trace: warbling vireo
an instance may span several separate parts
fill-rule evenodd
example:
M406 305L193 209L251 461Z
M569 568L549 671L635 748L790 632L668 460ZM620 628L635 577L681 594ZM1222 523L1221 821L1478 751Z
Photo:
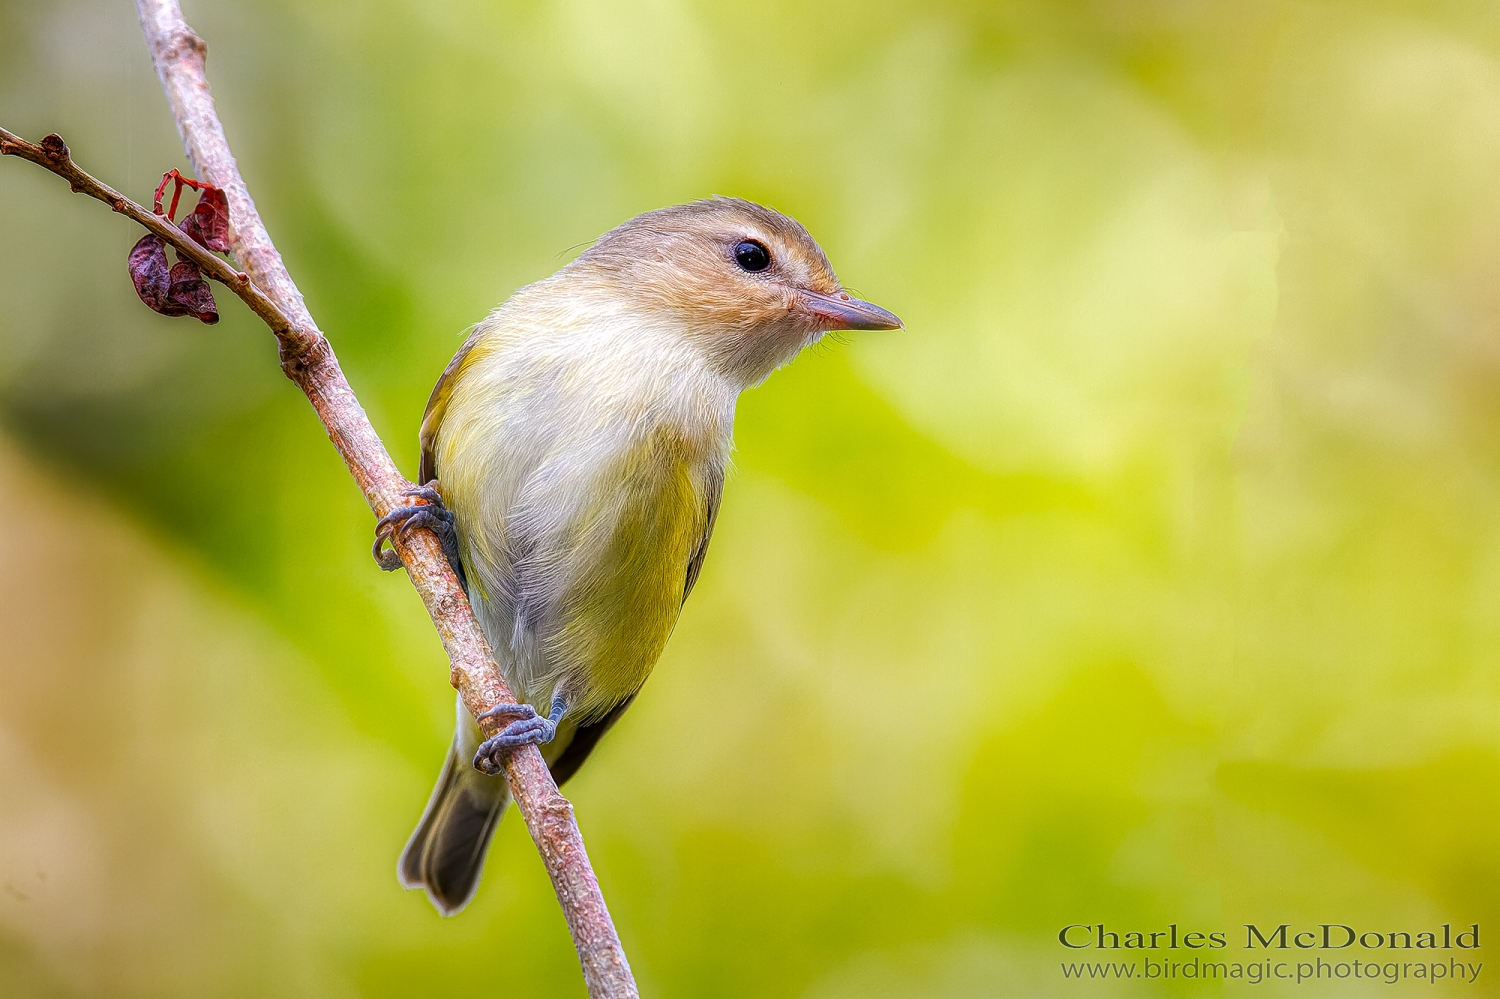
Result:
M429 803L398 864L402 884L423 888L441 913L456 914L476 890L488 844L510 797L496 756L525 743L540 743L558 785L572 776L636 696L662 651L701 567L719 506L737 397L831 330L900 329L897 316L846 294L819 246L797 221L746 200L716 198L645 213L609 232L553 276L517 291L474 330L443 373L431 396L421 428L420 504L402 507L381 522L379 537L420 524L438 529L511 690L522 704L496 709L510 724L487 742L460 701L455 739Z

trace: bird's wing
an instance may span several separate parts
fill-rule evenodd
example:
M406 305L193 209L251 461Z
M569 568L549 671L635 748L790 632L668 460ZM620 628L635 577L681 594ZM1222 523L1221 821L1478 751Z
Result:
M429 398L419 432L420 458L418 484L423 485L437 478L435 448L438 431L458 375L479 337L473 334L462 345L441 374Z
M706 508L702 533L693 550L688 563L682 600L684 603L694 587L701 570L716 522L721 499L724 478L722 469L716 469L705 484Z
M636 694L632 694L597 721L578 727L566 749L549 766L553 779L559 787L578 771L589 756L601 738L619 719L634 701Z
M555 781L559 787L580 769L604 734L616 723L633 702L637 694L638 689L598 720L577 728L571 740L560 756L548 766ZM683 598L684 602L698 578L715 524L722 494L723 476L721 471L707 483L706 508L702 533L693 550L687 570Z

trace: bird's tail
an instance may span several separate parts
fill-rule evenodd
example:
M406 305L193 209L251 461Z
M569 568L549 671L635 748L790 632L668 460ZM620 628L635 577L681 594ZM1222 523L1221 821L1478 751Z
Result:
M446 917L462 910L476 891L491 838L511 798L504 777L490 777L474 769L471 763L481 735L460 700L454 741L428 804L398 863L398 877L405 888L423 888L436 908Z

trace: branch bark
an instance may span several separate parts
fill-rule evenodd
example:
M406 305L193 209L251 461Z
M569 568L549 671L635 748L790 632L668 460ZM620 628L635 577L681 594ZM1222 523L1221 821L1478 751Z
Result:
M317 327L268 234L235 163L214 107L205 71L206 44L184 23L177 0L136 0L144 34L196 177L224 190L229 204L232 255L243 271L237 271L186 236L180 229L90 176L75 164L63 139L52 134L36 145L0 128L0 153L30 160L67 180L73 191L94 197L155 233L240 297L269 327L278 340L282 369L306 394L377 518L403 503L411 483L399 472L351 389L324 334ZM577 949L589 995L595 999L637 999L638 991L590 862L570 803L559 792L537 747L526 745L505 760L505 776L550 877ZM392 537L392 543L430 615L451 662L450 677L469 711L477 716L500 702L515 702L467 600L431 531L418 530ZM504 721L486 721L485 734L493 736Z

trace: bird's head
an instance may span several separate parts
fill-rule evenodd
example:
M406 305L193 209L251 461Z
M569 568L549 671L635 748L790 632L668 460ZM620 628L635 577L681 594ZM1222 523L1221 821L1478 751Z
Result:
M745 385L754 385L829 331L899 329L903 324L894 314L846 294L819 245L797 221L770 209L742 199L718 197L644 213L603 235L567 269L590 280L654 322L676 330L718 370Z

